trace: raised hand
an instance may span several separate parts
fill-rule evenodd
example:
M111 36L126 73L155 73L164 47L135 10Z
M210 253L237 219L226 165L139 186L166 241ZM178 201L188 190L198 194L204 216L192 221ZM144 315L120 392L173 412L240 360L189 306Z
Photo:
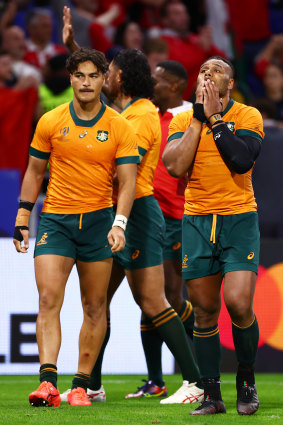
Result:
M70 51L73 52L79 49L79 47L75 41L74 38L74 31L72 25L72 21L71 10L68 6L64 6L63 11L63 20L62 39L63 43L67 46Z
M204 81L203 82L204 104L204 112L206 117L209 118L211 115L222 112L222 99L221 99L219 94L219 90L215 84L214 82L209 79L208 79Z

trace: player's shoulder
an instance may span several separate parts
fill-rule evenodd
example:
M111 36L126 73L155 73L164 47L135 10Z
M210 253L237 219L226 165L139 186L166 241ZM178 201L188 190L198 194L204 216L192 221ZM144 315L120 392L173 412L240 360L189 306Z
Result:
M118 112L110 106L106 105L105 111L104 114L104 119L105 117L108 121L109 120L116 125L116 123L124 123L128 124L128 122L125 117Z
M62 104L51 110L42 115L42 116L40 119L41 122L49 123L53 123L58 122L59 119L67 113L68 115L69 113L69 108L70 102L65 102L67 103Z
M245 116L246 118L249 116L256 116L261 117L261 115L259 111L255 107L248 105L235 101L233 101L233 107L232 105L233 111L233 112L237 114L238 115Z
M183 123L187 124L192 118L193 114L193 110L191 109L189 110L185 110L176 114L173 118L172 121L176 123Z
M155 106L149 99L144 98L141 98L134 100L132 104L129 107L129 111L131 111L140 116L144 116L149 114L159 119L157 110Z

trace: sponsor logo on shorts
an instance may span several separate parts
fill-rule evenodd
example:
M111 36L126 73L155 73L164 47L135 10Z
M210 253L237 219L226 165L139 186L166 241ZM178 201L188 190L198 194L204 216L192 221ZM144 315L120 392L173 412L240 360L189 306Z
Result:
M109 132L108 131L104 131L98 130L97 133L96 139L101 142L103 142L107 141L109 136Z
M140 251L139 250L135 250L134 253L133 253L131 258L134 260L137 259L140 253Z
M45 232L39 241L36 245L37 246L47 244L46 238L47 239L48 237L47 232Z
M176 242L178 243L175 243L172 247L173 250L175 251L181 248L181 242Z
M187 265L188 260L188 256L186 253L185 255L182 262L182 267L183 269L188 267L188 263Z
M254 252L250 252L250 253L247 257L248 260L250 260L254 258Z
M83 138L88 134L87 130L84 130L79 136L79 138Z

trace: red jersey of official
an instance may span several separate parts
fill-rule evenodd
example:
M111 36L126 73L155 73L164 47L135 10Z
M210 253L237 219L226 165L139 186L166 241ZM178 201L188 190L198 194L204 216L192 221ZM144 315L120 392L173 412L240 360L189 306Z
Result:
M159 110L159 115L161 126L162 138L159 159L155 172L153 184L154 184L154 197L158 202L164 216L169 218L182 219L184 208L184 193L187 183L185 178L175 178L169 175L163 163L162 158L163 151L167 143L169 125L173 117L182 112L192 109L192 103L184 101L181 106L169 109L162 115Z

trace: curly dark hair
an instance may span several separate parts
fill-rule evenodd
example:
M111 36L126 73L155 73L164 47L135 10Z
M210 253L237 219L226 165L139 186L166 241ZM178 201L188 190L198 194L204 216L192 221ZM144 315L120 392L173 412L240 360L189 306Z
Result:
M113 64L117 66L122 72L122 80L121 89L122 93L127 96L134 97L140 97L151 98L153 94L154 82L151 76L151 71L146 57L140 50L134 49L124 49L115 56L113 60Z
M77 70L79 64L84 62L91 61L103 75L108 71L108 63L105 56L102 52L92 49L85 48L81 48L70 55L66 62L66 67L69 73L72 74Z

